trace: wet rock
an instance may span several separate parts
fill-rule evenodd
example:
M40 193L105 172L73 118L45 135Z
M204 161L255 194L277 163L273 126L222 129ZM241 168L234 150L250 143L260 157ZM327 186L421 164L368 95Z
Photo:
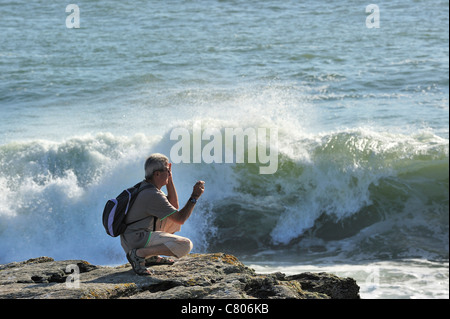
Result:
M287 276L281 273L265 274L258 274L252 269L245 266L234 256L221 253L211 254L192 254L178 260L172 265L160 265L149 267L153 274L149 276L136 276L129 264L116 267L96 266L82 260L72 260L56 261L48 257L41 257L25 261L0 265L0 298L67 298L71 299L86 298L111 299L118 298L147 299L331 299L359 299L359 287L352 278L343 278L327 273L309 273Z

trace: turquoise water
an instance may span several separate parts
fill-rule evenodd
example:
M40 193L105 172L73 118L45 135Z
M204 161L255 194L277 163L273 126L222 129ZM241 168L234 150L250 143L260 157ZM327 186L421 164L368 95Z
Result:
M421 281L406 280L407 289L397 297L449 297L440 287L448 281L448 260L449 38L448 1L400 1L378 2L380 28L366 27L366 4L359 1L163 1L77 1L80 12L80 28L66 28L66 2L24 1L0 2L0 263L46 255L56 258L82 258L91 262L107 264L126 262L118 241L105 236L99 217L106 201L143 177L143 164L147 155L154 152L170 153L176 141L170 139L171 132L180 128L194 135L195 127L224 134L227 128L277 128L277 172L267 175L258 174L260 165L247 160L254 149L246 146L244 163L174 163L174 176L181 202L187 198L196 179L205 179L207 188L191 219L183 226L182 234L193 239L195 252L224 251L275 269L274 259L288 270L299 265L350 265L379 265L403 268L406 278L418 269L434 269L426 293L415 293ZM368 297L393 297L392 291L368 288Z

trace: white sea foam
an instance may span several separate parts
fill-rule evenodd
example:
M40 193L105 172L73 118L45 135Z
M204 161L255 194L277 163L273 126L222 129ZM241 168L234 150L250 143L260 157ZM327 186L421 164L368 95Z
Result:
M193 184L199 179L206 180L207 189L192 218L183 228L182 235L193 237L197 251L205 251L209 247L226 248L225 243L231 239L222 232L238 218L242 221L232 227L249 243L256 241L260 249L272 245L288 245L291 241L303 238L299 245L302 250L323 245L329 251L357 252L361 255L395 255L410 256L431 254L446 255L438 246L448 245L445 239L448 229L444 197L435 186L446 182L439 172L447 167L448 151L446 141L437 137L420 135L414 137L397 135L393 137L374 132L353 130L303 138L300 142L290 140L285 130L281 128L280 153L280 168L277 174L261 177L253 163L206 163L174 164L174 176L180 197L180 205L189 195ZM112 263L122 254L118 243L106 237L102 229L100 216L105 201L143 178L143 162L150 152L168 153L174 142L168 138L170 130L163 136L147 136L140 134L130 137L123 137L105 133L72 138L61 142L41 140L13 143L2 146L1 170L2 202L0 207L1 261L30 258L43 254L58 258L79 257ZM258 229L246 232L245 225L256 222L259 217L263 223ZM425 228L424 238L416 235L416 228ZM434 233L434 240L425 240L427 231ZM412 241L416 242L415 253L407 244ZM397 233L394 227L400 227L403 232ZM220 121L215 120L214 125L220 125Z
M364 299L449 299L449 266L448 262L440 262L414 259L408 260L371 262L357 264L351 264L339 263L333 264L299 265L284 263L268 263L248 264L258 273L265 273L280 272L291 275L307 272L327 272L335 274L342 277L350 277L355 279L360 288L360 296Z

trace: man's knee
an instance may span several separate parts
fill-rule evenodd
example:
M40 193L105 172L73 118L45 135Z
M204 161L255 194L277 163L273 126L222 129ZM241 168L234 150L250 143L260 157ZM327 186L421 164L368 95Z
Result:
M176 251L174 251L175 256L178 258L180 258L187 255L192 249L193 248L193 244L192 241L187 238L181 238L176 241L177 248L176 246Z

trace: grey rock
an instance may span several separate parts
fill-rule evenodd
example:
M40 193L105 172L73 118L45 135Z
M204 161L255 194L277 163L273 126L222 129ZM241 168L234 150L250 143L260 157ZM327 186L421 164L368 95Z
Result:
M245 266L234 256L222 253L211 254L191 254L178 260L172 265L160 265L149 267L152 272L152 276L137 276L129 264L113 267L92 265L82 260L72 260L56 261L48 257L41 257L25 261L0 265L0 298L5 299L11 298L20 299L38 298L57 299L111 299L120 298L143 299L359 299L359 287L352 278L343 278L327 273L306 273L290 276L281 273L265 274L258 274L252 269Z

